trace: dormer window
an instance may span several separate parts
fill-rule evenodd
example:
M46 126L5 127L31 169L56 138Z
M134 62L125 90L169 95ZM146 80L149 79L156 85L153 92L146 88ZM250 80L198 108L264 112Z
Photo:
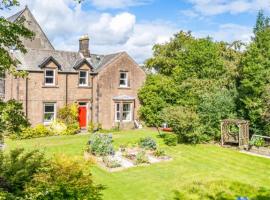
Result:
M86 71L79 71L79 86L86 87L84 86L88 86L88 72Z
M48 86L54 86L55 84L55 70L51 69L45 69L45 85Z
M118 85L122 88L128 87L128 73L126 72L120 72L120 83L119 84L121 85Z

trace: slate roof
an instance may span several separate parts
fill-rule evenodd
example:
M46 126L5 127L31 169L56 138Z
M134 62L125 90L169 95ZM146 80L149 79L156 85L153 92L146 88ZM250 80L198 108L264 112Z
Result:
M17 68L18 70L33 71L41 71L41 64L45 62L48 58L52 57L61 67L61 71L66 72L76 72L76 67L81 61L85 59L81 53L77 52L73 52L53 50L33 49L27 49L27 53L26 54L20 53L22 52L16 51L12 52L12 54L15 58L19 60L20 64L18 64ZM106 55L101 55L91 54L91 58L87 58L87 60L91 65L93 67L94 71L98 72L109 63L122 54L121 52L119 53L112 54Z

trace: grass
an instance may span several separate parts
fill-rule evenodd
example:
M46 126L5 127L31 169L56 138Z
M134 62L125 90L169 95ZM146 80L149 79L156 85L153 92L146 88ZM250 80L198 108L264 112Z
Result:
M222 148L215 145L198 145L194 146L188 145L178 145L175 147L168 147L164 145L162 140L157 137L157 132L150 129L145 130L125 131L114 133L114 143L117 148L122 144L133 143L137 142L141 137L150 136L156 139L160 147L165 150L167 154L173 157L173 161L128 169L124 171L112 173L107 172L97 166L91 167L96 183L101 183L107 187L104 193L104 199L113 200L139 200L143 199L148 200L159 200L172 199L175 194L175 190L192 193L199 190L193 184L202 184L207 185L199 188L206 188L213 183L226 182L224 190L231 192L227 183L233 183L232 185L246 184L258 188L263 187L267 192L270 191L270 159L252 156L241 153L235 150ZM63 153L72 156L82 156L85 147L90 135L77 135L75 136L66 136L42 138L36 139L17 141L5 140L8 146L7 151L14 148L21 147L30 150L36 148L42 149L48 157L54 154ZM260 199L270 199L270 195L269 198L257 198Z

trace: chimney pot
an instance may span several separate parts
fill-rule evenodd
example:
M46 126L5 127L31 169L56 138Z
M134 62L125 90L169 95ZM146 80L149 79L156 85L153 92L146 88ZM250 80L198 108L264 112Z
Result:
M84 57L89 58L90 58L89 42L90 40L88 35L86 35L82 36L79 40L79 52L83 54Z

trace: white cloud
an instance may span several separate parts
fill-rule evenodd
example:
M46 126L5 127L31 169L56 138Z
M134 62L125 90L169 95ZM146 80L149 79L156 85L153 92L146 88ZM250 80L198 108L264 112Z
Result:
M185 0L192 4L192 8L193 9L181 11L189 15L191 13L199 15L209 16L214 15L222 14L224 13L237 14L245 12L256 11L263 9L270 11L270 1L268 0Z
M221 24L216 31L200 31L193 34L198 37L205 37L209 36L213 38L214 40L219 41L223 41L232 42L238 40L240 40L246 43L250 42L251 36L253 35L252 30L250 27L243 26L235 24Z
M106 12L100 12L86 11L82 9L82 5L74 3L74 0L45 0L41 1L33 0L22 0L21 3L22 6L16 10L22 9L25 4L27 4L41 26L52 42L56 49L78 51L78 40L81 35L89 34L90 38L90 48L92 53L107 54L122 51L127 51L137 62L141 63L152 55L152 46L158 42L163 42L169 39L177 30L170 24L162 22L152 22L138 23L136 20L136 16L128 12L121 12L113 15ZM17 11L13 10L5 14L6 16L12 14Z
M147 4L153 1L151 0L90 0L91 3L96 7L100 9L110 9L123 8L135 6L146 4Z

